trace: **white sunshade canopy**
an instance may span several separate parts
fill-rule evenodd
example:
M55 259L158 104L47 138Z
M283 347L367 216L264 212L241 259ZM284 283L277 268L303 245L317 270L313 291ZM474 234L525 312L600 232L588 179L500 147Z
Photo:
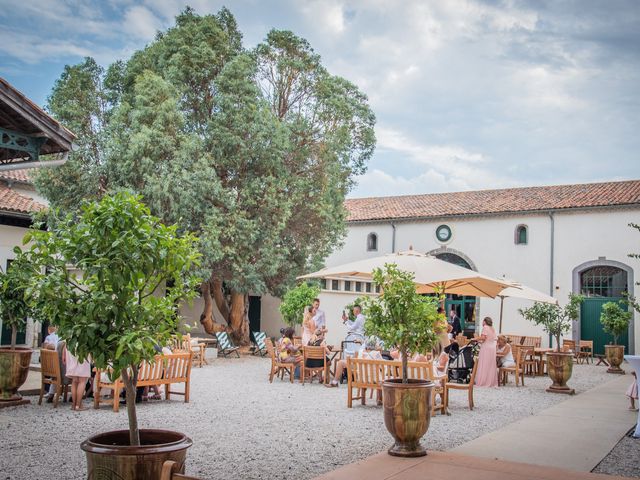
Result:
M322 278L333 279L356 280L371 280L373 269L382 268L387 264L395 264L401 270L413 273L418 293L432 293L437 289L442 289L445 293L495 298L507 287L520 288L507 281L495 279L477 272L436 258L410 250L408 251L374 257L320 270L297 278L302 279Z

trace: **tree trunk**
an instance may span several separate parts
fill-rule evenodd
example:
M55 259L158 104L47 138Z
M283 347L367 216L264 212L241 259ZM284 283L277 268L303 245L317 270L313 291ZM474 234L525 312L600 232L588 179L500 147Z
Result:
M229 305L225 297L223 289L223 283L221 279L211 277L210 283L211 291L217 307L221 314L224 320L229 324L230 310Z
M15 349L17 341L17 327L14 325L11 330L11 345L10 343L11 349Z
M229 326L231 329L231 334L234 341L237 345L249 345L250 341L249 338L248 299L248 295L236 292L231 292L231 308L229 318Z
M140 445L140 439L135 402L136 396L136 387L138 376L138 365L130 366L132 375L131 377L126 369L122 371L122 376L126 391L126 403L129 427L130 445L132 446L136 446ZM114 397L114 401L118 401L120 400Z
M213 335L217 332L224 331L224 327L216 323L213 316L213 309L212 290L215 291L215 287L211 284L214 282L210 279L201 284L201 292L204 302L204 310L201 316L200 321L206 332ZM220 292L222 295L221 289ZM215 292L214 297L215 299Z
M408 360L407 355L408 353L406 348L401 349L402 372L402 383L404 384L408 383Z

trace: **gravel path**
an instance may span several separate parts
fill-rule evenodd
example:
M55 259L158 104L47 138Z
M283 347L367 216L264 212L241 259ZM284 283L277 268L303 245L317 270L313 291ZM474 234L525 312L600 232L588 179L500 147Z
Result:
M613 449L600 463L592 472L598 473L640 478L640 439L634 438L627 434Z
M185 432L195 442L187 457L187 473L207 479L245 478L249 479L295 478L305 480L381 451L390 446L391 438L384 426L381 407L357 405L352 410L346 407L346 385L330 390L316 383L304 386L276 380L270 385L267 376L270 360L252 357L236 359L218 359L201 369L192 369L191 403L183 404L180 397L170 401L152 401L138 405L138 415L141 428L163 428ZM37 397L32 397L32 405L0 410L0 480L47 479L77 479L86 476L85 458L78 445L89 436L104 431L127 428L126 408L116 414L106 407L73 413L65 403L54 410L52 404L37 405ZM562 401L566 397L543 392L550 382L547 377L527 378L525 388L516 388L513 383L496 389L479 388L475 390L475 410L471 412L467 409L466 392L454 391L450 400L451 416L437 416L432 419L429 431L423 440L428 449L446 450ZM604 368L576 364L570 384L578 394L609 379Z

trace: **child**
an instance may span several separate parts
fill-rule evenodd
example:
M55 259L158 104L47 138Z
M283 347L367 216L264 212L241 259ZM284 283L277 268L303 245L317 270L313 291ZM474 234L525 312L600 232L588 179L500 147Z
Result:
M633 379L633 383L629 387L626 393L630 400L630 405L629 410L636 411L639 409L635 405L635 400L638 399L638 389L637 380L635 372L631 372Z
M57 327L52 325L48 326L48 334L45 339L43 343L42 348L46 349L55 350L59 341L59 338L57 334Z
M76 357L69 352L65 346L63 358L63 361L66 367L66 376L72 379L72 410L78 411L87 409L81 406L86 384L91 375L91 367L88 359L81 363L80 363Z

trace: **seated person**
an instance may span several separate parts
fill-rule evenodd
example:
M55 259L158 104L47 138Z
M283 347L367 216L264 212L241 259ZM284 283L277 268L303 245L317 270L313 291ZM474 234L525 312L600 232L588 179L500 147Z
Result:
M516 365L513 355L512 349L510 345L509 341L507 337L503 335L499 335L497 339L496 357L497 361L498 367L506 367L504 368L513 367Z
M302 356L300 350L293 344L293 336L295 335L295 331L293 327L289 327L284 330L284 335L280 342L278 349L279 357L279 361L283 363L293 363L298 364L302 362Z
M57 326L50 325L47 330L48 334L45 339L43 343L42 348L50 350L56 350L57 345L60 340L57 334Z
M442 347L440 343L436 343L433 349L432 353L434 361L433 362L433 373L435 381L442 381L447 379L447 370L449 359L449 357Z
M338 386L342 377L347 368L347 359L341 359L336 364L336 369L334 377L331 382L325 385L326 387L331 388L339 387ZM360 358L378 360L383 360L381 352L377 350L368 350L364 348L356 352L355 358Z

